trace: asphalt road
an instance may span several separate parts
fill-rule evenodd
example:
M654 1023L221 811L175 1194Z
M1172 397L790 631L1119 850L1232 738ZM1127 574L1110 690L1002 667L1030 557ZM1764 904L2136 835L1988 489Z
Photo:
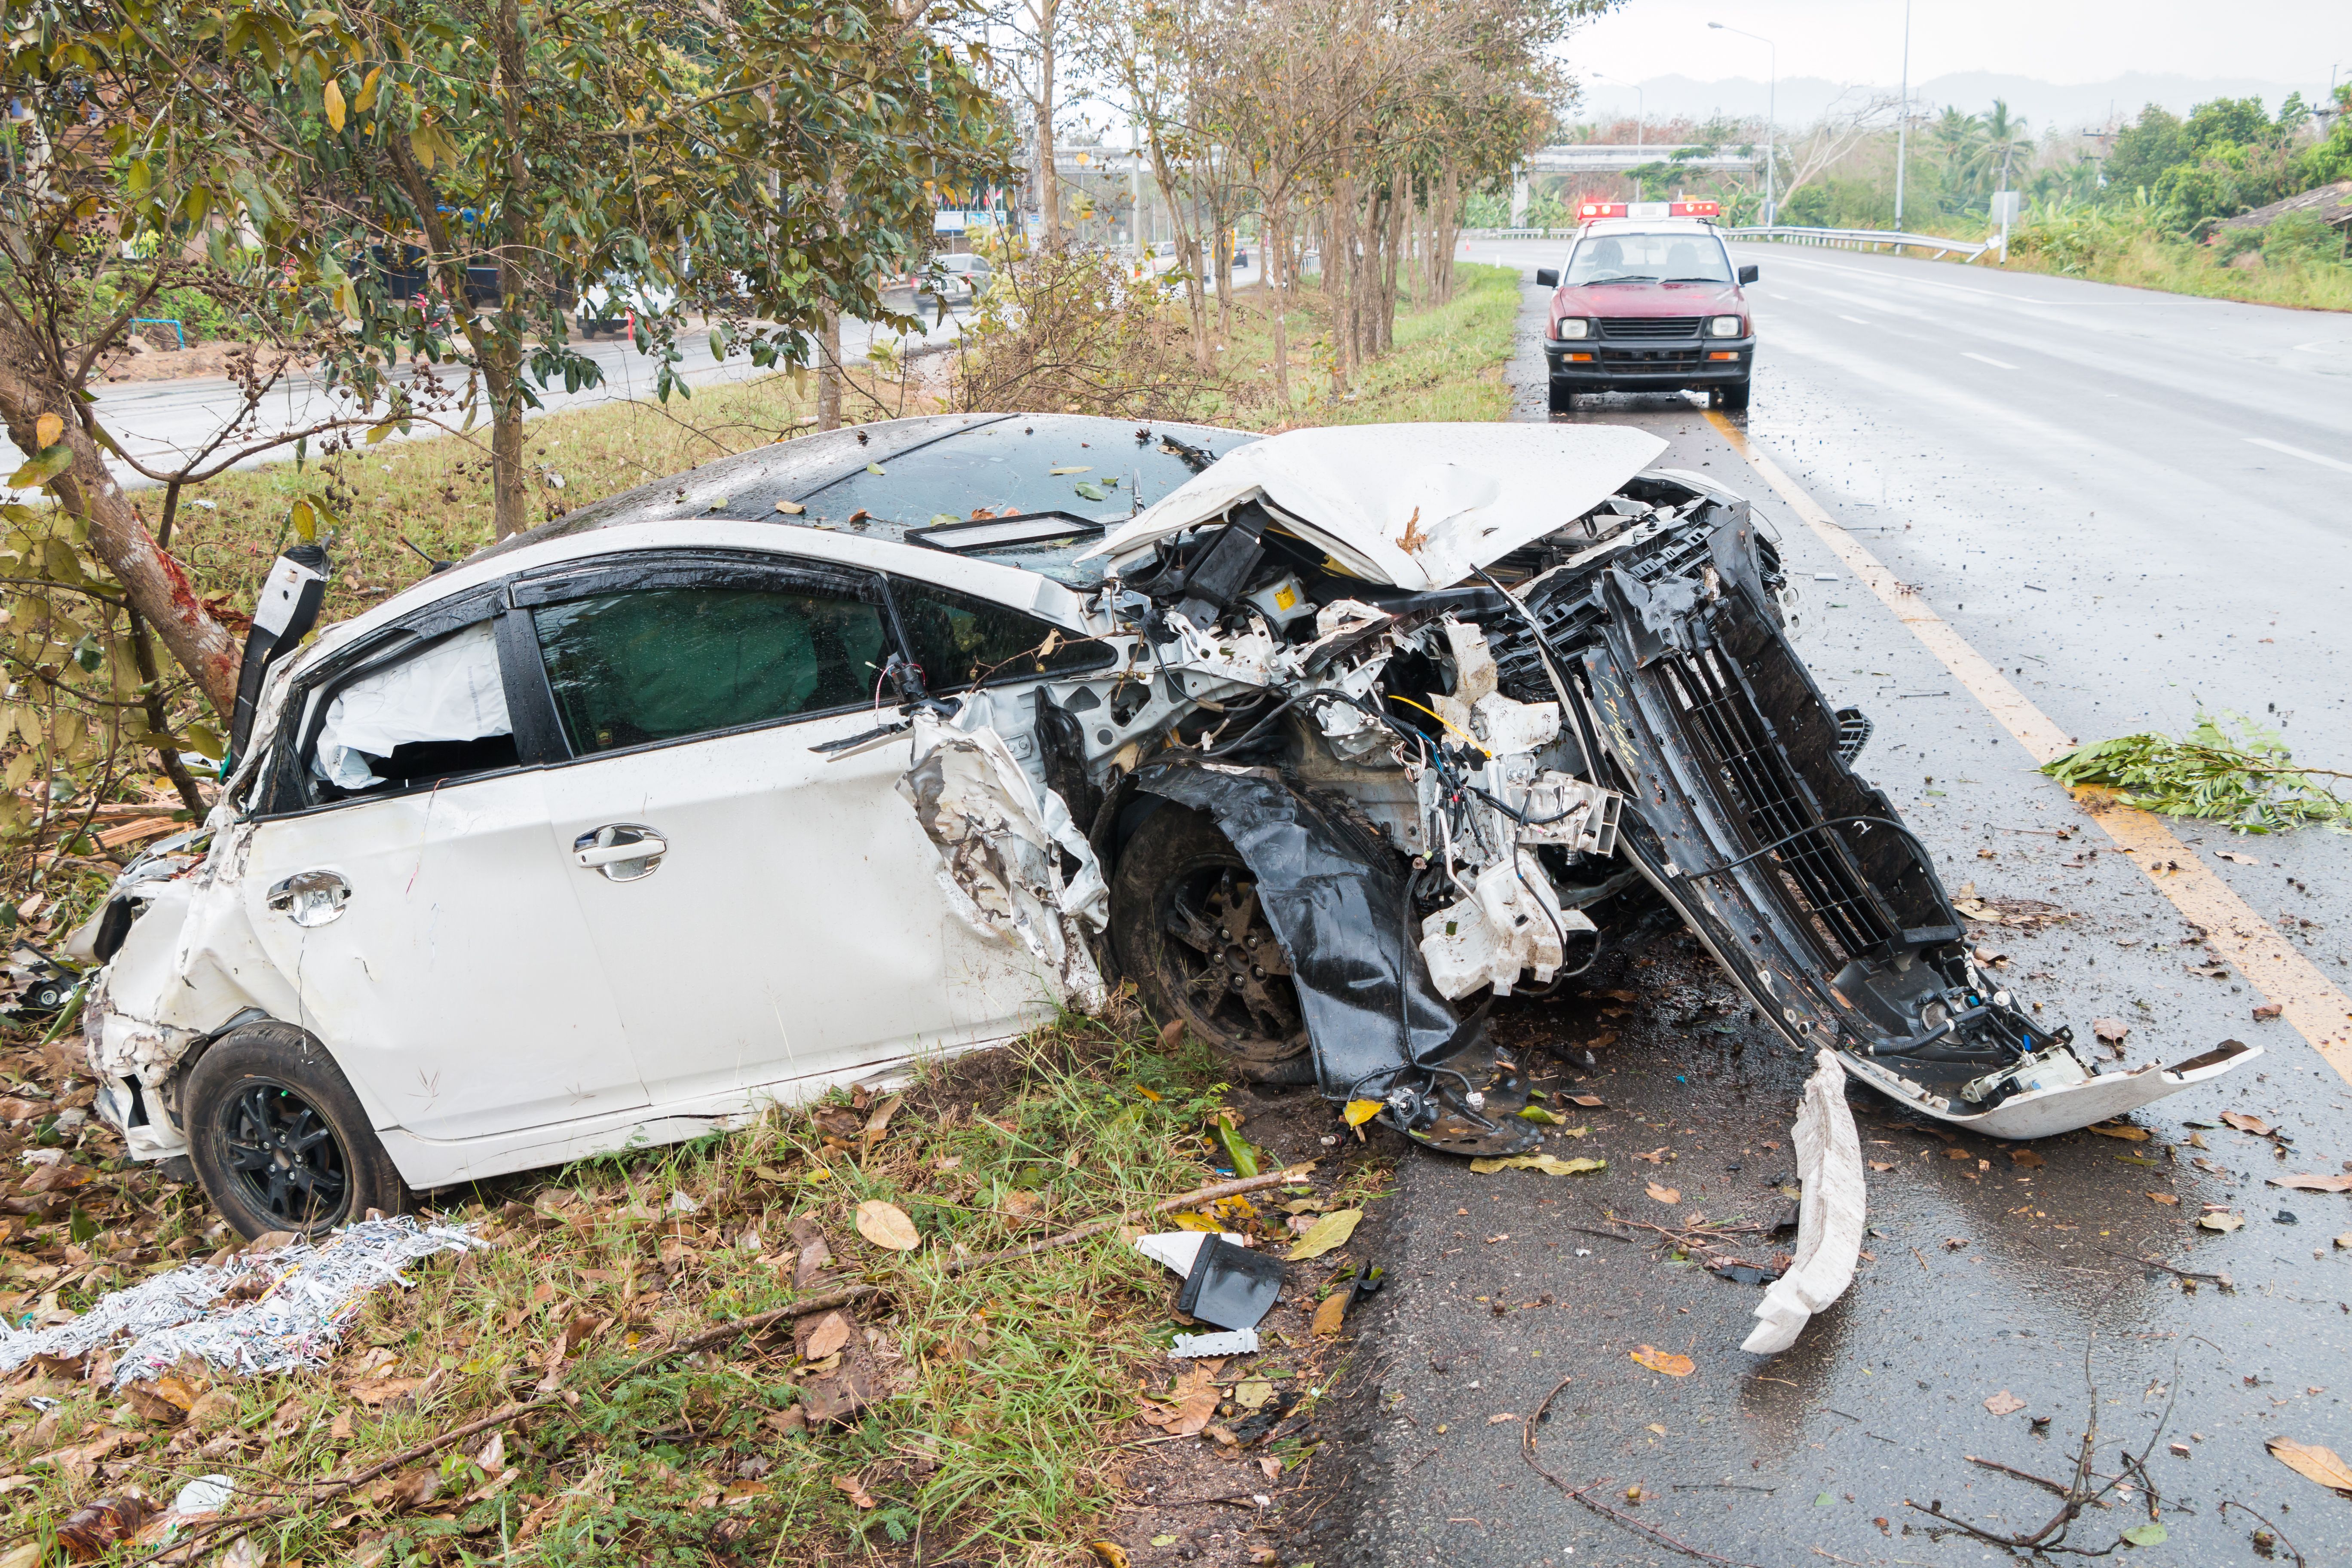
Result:
M2046 930L1979 930L2045 1020L2122 1020L2125 1062L2178 1061L2232 1037L2266 1051L2229 1079L2137 1114L2144 1142L2079 1133L2010 1147L1921 1121L1861 1087L1849 1092L1871 1163L1869 1256L1848 1294L1776 1358L1739 1352L1759 1292L1615 1236L1609 1218L1768 1217L1795 1169L1787 1127L1807 1065L1776 1041L1671 924L1623 932L1580 995L1507 1005L1496 1026L1562 1089L1602 1098L1553 1148L1610 1162L1601 1175L1486 1174L1414 1152L1370 1238L1394 1279L1362 1316L1358 1392L1331 1430L1355 1515L1307 1554L1362 1564L1663 1564L1694 1560L1561 1494L1576 1487L1665 1536L1737 1563L1978 1564L2005 1555L1927 1509L2002 1533L2038 1530L2061 1500L1972 1456L2063 1483L2093 1416L2099 1476L2146 1448L2165 1543L2117 1550L2147 1563L2258 1563L2253 1509L2312 1564L2352 1562L2352 1506L2266 1455L2273 1436L2352 1451L2352 1195L2280 1191L2266 1177L2352 1168L2352 1089L2294 1023L2253 1017L2265 994L2233 968L2210 979L2202 931L2047 778L2008 729L1763 481L1692 396L1606 397L1570 417L1643 425L1674 442L1671 462L1723 475L1776 524L1809 604L1802 650L1833 701L1861 705L1879 726L1862 760L1937 855L1950 886L2057 907ZM2200 703L2273 721L2308 763L2348 765L2340 608L2352 565L2342 470L2352 466L2352 321L1895 259L1755 246L1760 363L1746 435L2055 723L2082 739L2188 723ZM2170 824L2265 924L2250 934L2307 957L2340 990L2352 976L2352 843L2312 830L2267 841ZM1557 247L1476 245L1526 269L1517 416L1545 418L1534 270ZM2138 1482L2075 1522L2065 1542L2095 1552L2151 1520ZM1663 1376L1631 1359L1643 1345L1692 1358L1690 1375ZM1534 1451L1557 1488L1522 1454L1522 1423L1557 1389ZM2195 1227L2208 1203L2245 1219L2234 1234ZM2261 1116L2283 1140L2222 1127L2223 1110ZM1788 1234L1748 1238L1756 1262L1792 1244ZM2188 1282L2137 1258L2231 1280Z

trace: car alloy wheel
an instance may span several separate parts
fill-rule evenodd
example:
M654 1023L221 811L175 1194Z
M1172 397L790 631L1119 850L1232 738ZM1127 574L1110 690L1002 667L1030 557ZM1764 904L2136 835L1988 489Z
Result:
M336 1224L345 1217L351 1196L349 1158L326 1118L290 1087L264 1078L248 1080L217 1108L218 1128L226 1165L247 1204L282 1222L282 1228L299 1231Z

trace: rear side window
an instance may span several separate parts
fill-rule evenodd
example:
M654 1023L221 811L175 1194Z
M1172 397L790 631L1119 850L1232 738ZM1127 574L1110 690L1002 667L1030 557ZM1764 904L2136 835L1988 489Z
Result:
M862 597L814 588L680 587L615 591L536 608L532 617L556 711L573 756L580 756L828 711L870 702L888 647L881 606Z
M1095 668L1113 662L1116 656L1100 644L1062 631L1048 623L998 604L922 583L893 577L890 589L912 654L930 690L940 691L992 681Z

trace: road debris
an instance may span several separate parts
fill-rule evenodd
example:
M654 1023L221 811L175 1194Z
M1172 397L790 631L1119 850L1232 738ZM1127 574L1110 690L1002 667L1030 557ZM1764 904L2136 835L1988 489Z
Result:
M1807 1082L1793 1130L1801 1188L1799 1238L1791 1264L1755 1310L1759 1322L1740 1348L1755 1353L1777 1353L1792 1346L1807 1320L1836 1300L1851 1282L1859 1258L1865 1220L1864 1178L1858 1134L1844 1096L1845 1071L1840 1057L1824 1049L1817 1054L1818 1066Z
M2352 1500L2352 1468L2331 1448L2284 1437L2271 1437L2264 1446L2269 1453L2300 1475Z
M1176 1302L1177 1311L1227 1330L1254 1330L1278 1298L1286 1276L1281 1262L1261 1252L1235 1245L1219 1237L1206 1238L1187 1272Z

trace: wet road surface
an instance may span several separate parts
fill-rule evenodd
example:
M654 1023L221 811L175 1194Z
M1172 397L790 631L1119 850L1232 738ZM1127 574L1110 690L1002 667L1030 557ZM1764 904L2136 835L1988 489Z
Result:
M1604 1173L1475 1175L1463 1163L1411 1153L1372 1237L1394 1280L1359 1323L1364 1373L1333 1457L1352 1477L1357 1515L1327 1560L1390 1564L1666 1564L1693 1559L1562 1496L1522 1455L1522 1423L1556 1390L1534 1457L1569 1487L1717 1557L1758 1564L1996 1562L2005 1554L1927 1510L2000 1533L2038 1531L2062 1500L2032 1482L1970 1462L1970 1455L2063 1484L2095 1415L2095 1471L2118 1473L2126 1444L2156 1489L2162 1545L2118 1548L2135 1562L2252 1564L2263 1514L2310 1563L2352 1562L2352 1507L2265 1453L2273 1436L2352 1451L2352 1195L2289 1192L2264 1184L2292 1173L2337 1173L2352 1162L2352 1089L2291 1024L2256 1019L2262 995L1840 560L1774 496L1693 397L1604 397L1570 417L1642 424L1675 443L1665 463L1721 475L1780 528L1811 626L1798 645L1833 702L1861 705L1877 721L1861 767L1890 791L1955 890L2055 918L1971 928L2044 1019L2126 1026L2124 1063L2176 1062L2234 1037L2266 1053L2219 1084L2173 1098L2131 1118L2140 1141L2084 1133L2006 1145L1920 1120L1860 1086L1848 1093L1872 1168L1869 1256L1843 1300L1770 1358L1739 1350L1759 1289L1710 1275L1611 1218L1665 1223L1694 1215L1769 1223L1795 1172L1788 1128L1807 1064L1749 1016L1743 1001L1671 922L1619 929L1577 994L1513 1001L1496 1014L1496 1034L1523 1048L1549 1089L1600 1097L1600 1108L1566 1106L1585 1132L1549 1134L1548 1149L1604 1159ZM2314 452L2351 451L2345 383L2301 365L2296 343L2352 336L2342 318L2226 306L2202 345L2222 364L2167 423L2145 416L2160 397L2168 332L2212 304L2029 278L1758 247L1763 340L1749 437L2059 724L2083 738L2186 723L2200 697L2210 707L2290 712L2297 753L2323 766L2349 755L2341 679L2340 587L2352 552L2328 468L2254 444L2250 435ZM2351 946L2346 844L2337 836L2242 838L2169 823L2265 921L2340 988ZM2016 366L2028 351L1984 334L2026 307L2001 290L2063 302L2000 331L2058 346L1990 390L1921 357L1959 342ZM2138 1479L2073 1524L2065 1543L2096 1552L2151 1521ZM1543 418L1539 296L1530 285L1515 376L1520 417ZM1876 320L1843 295L1878 298L1881 316L1918 340L1893 349L1851 342L1822 316ZM1742 1234L1735 1248L1751 1262L1793 1245L1794 1232ZM1689 1356L1687 1377L1650 1371L1632 1359L1641 1347ZM2116 343L2129 374L2084 363L2083 343ZM2086 414L2092 390L2123 391L2138 407ZM1481 246L1532 268L1552 247ZM2195 1225L2210 1204L2243 1228L2216 1233ZM2263 1121L2272 1137L2223 1126L2224 1110ZM2045 440L2019 422L2042 418L2074 434Z

